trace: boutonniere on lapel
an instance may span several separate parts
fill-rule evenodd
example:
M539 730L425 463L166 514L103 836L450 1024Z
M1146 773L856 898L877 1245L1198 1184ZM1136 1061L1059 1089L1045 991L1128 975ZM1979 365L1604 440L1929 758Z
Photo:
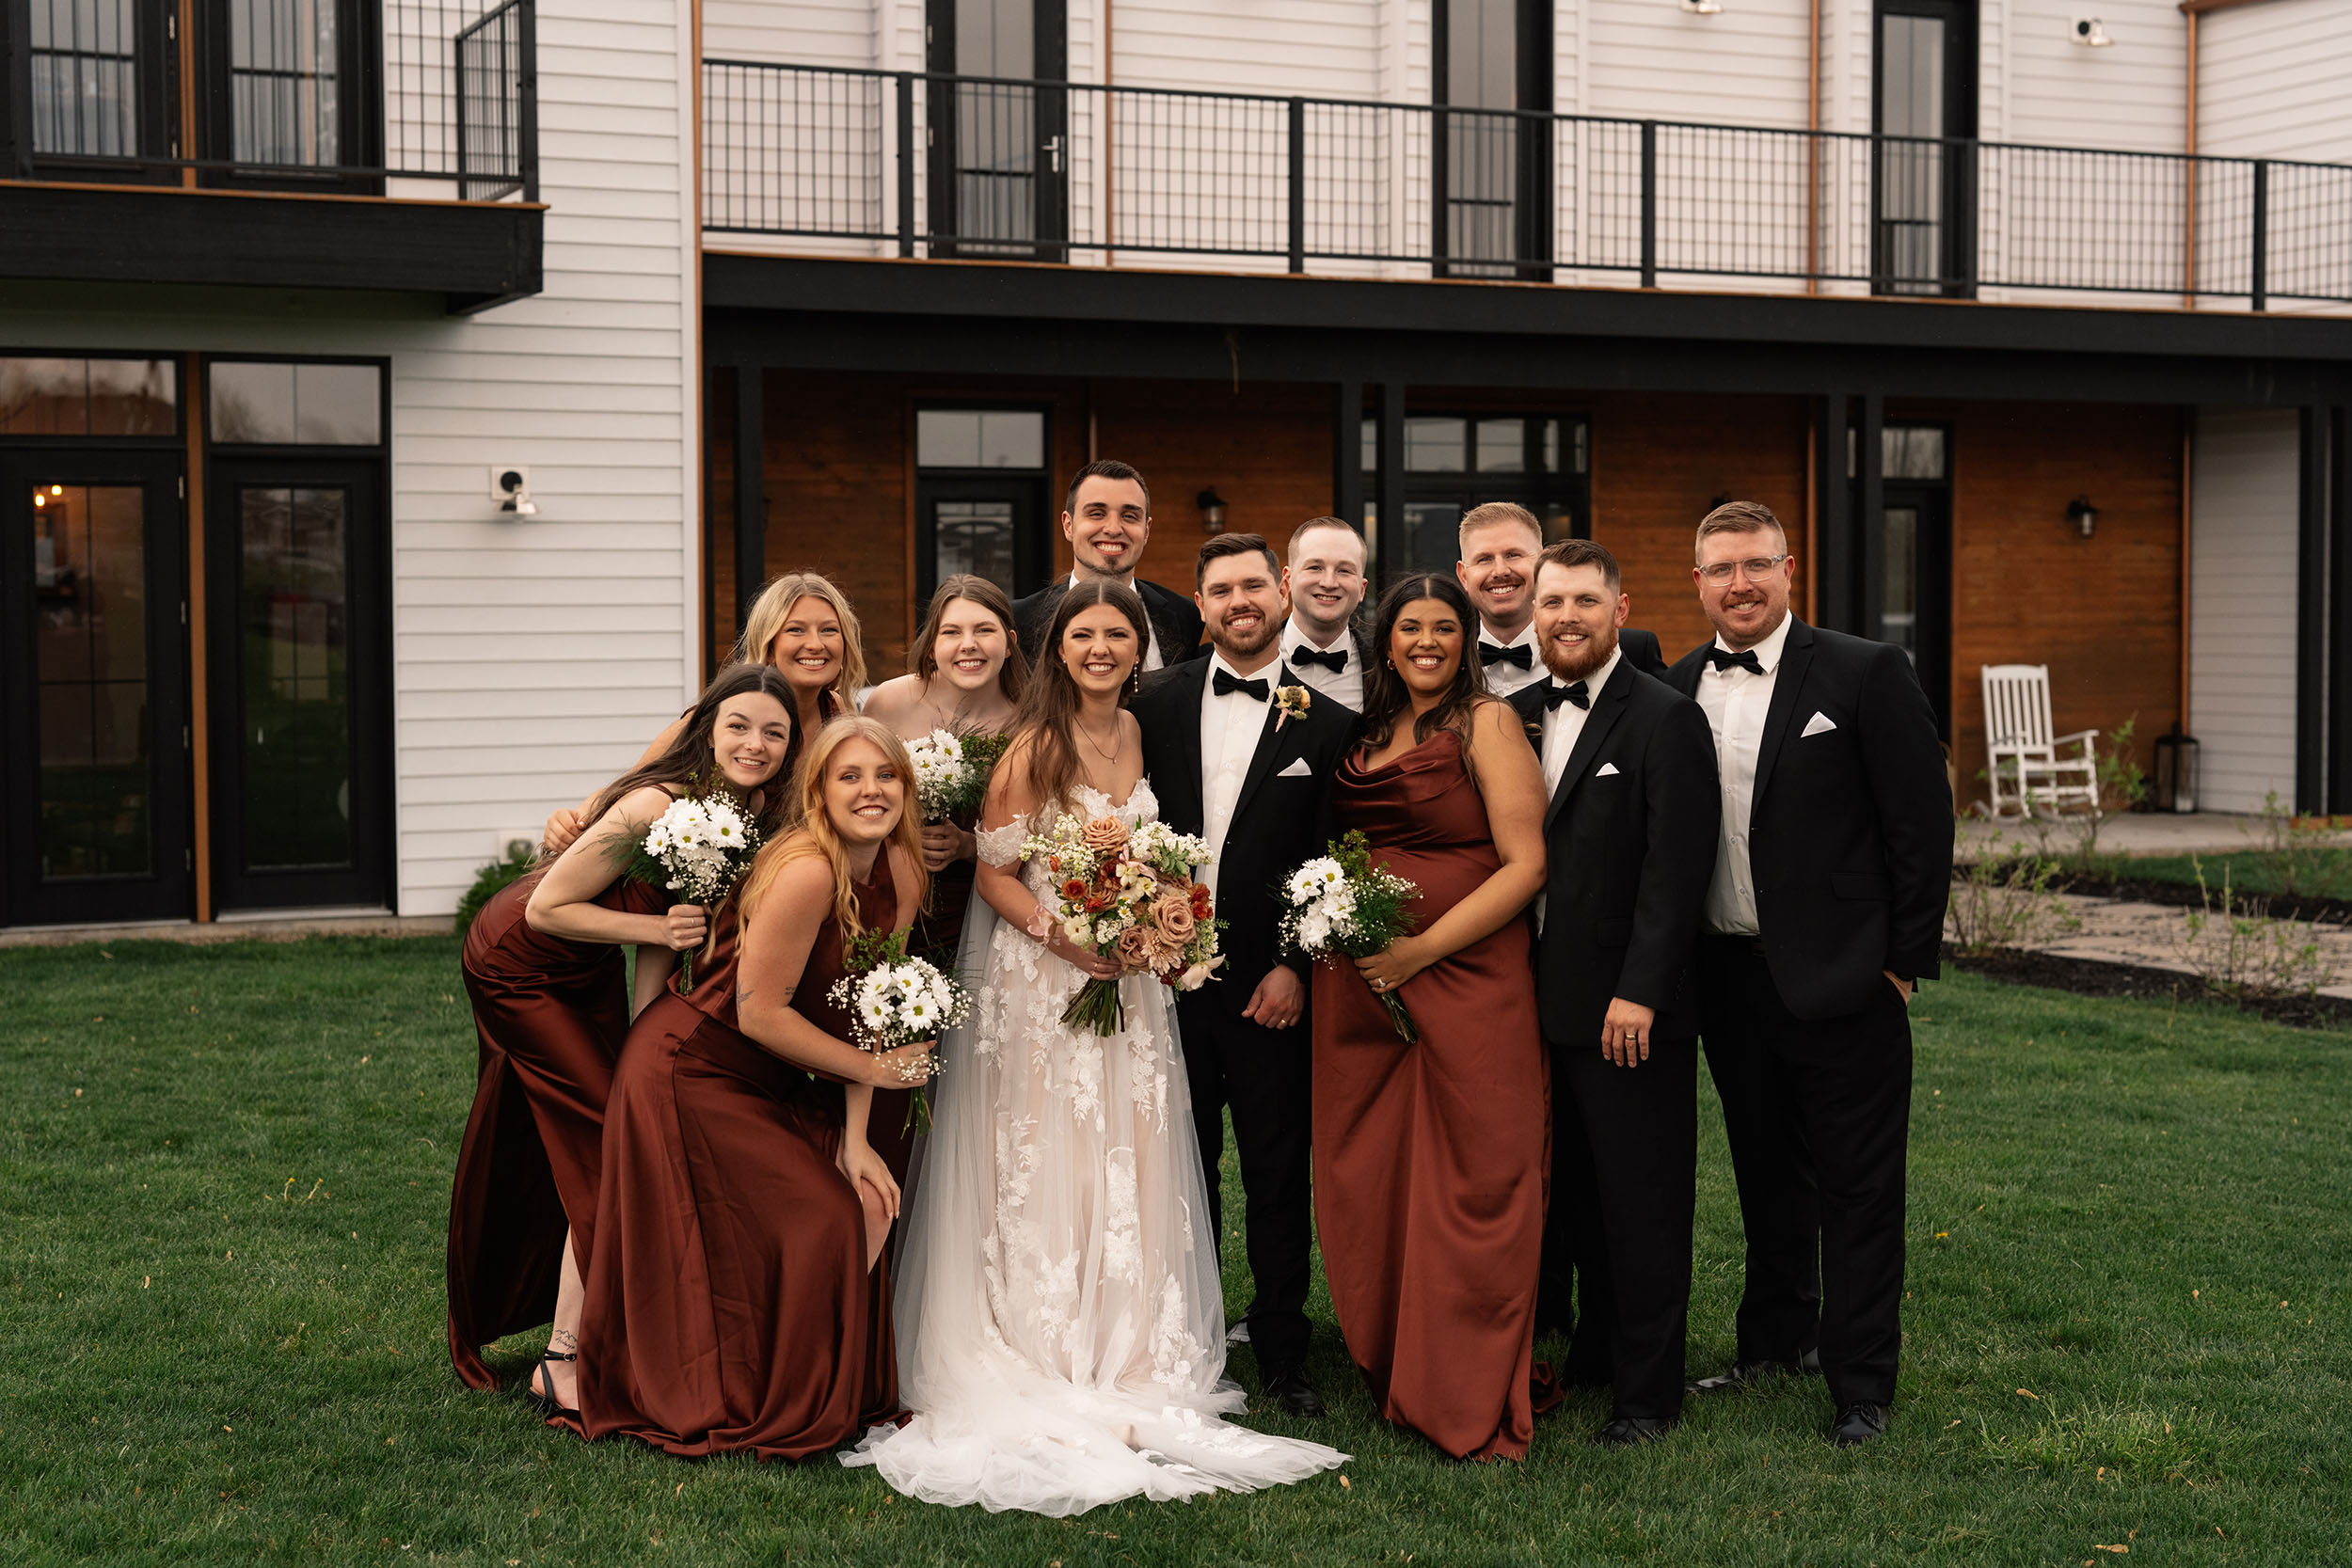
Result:
M1282 726L1293 719L1303 719L1310 710L1311 695L1307 687L1296 685L1276 687L1274 694L1277 714L1276 721L1276 734L1279 733Z

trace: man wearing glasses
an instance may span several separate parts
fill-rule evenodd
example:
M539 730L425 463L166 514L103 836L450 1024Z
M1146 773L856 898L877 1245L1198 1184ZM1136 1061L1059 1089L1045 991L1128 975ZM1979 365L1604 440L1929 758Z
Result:
M1716 637L1674 666L1668 682L1701 704L1715 737L1723 799L1718 853L1702 916L1696 968L1704 1050L1724 1107L1747 1243L1736 1365L1694 1386L1703 1393L1817 1369L1827 1378L1836 1412L1830 1437L1841 1447L1872 1442L1883 1433L1898 1371L1912 1043L1906 1007L1915 981L1936 974L1954 849L1951 799L1933 714L1901 649L1804 624L1788 610L1795 567L1779 520L1762 504L1736 500L1715 508L1699 525L1693 579Z

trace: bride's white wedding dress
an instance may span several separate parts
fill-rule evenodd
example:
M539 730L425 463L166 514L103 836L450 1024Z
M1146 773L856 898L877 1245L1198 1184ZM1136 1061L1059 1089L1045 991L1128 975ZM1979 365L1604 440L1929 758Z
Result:
M944 1037L932 1130L906 1223L895 1303L904 1427L876 1427L842 1463L874 1465L894 1489L927 1501L1066 1516L1135 1495L1159 1500L1292 1482L1345 1459L1329 1447L1257 1433L1220 1418L1245 1406L1241 1388L1224 1378L1224 1323L1216 1248L1169 993L1150 976L1121 981L1126 1028L1108 1038L1063 1025L1059 1017L1086 976L992 911L975 892L959 967L977 983L971 1020ZM1144 780L1124 806L1080 785L1079 810L1134 824L1156 817L1156 799ZM1029 823L979 833L980 856L999 867L1017 862ZM1041 862L1025 867L1022 879L1051 909L1059 899Z

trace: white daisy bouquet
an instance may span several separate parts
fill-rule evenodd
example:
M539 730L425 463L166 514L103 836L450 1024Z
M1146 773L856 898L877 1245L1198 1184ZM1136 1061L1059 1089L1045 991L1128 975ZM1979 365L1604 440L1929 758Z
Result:
M1131 828L1112 816L1087 821L1063 814L1050 833L1026 838L1024 858L1045 857L1059 895L1056 915L1071 943L1117 960L1123 976L1150 973L1175 990L1193 990L1206 983L1222 961L1217 934L1224 923L1216 917L1209 889L1193 879L1193 869L1211 859L1204 839L1178 833L1156 820ZM1125 1024L1116 979L1089 978L1062 1015L1062 1022L1109 1037Z
M918 1041L935 1040L945 1029L963 1022L970 1009L970 994L958 980L923 958L907 957L904 932L862 935L853 941L847 955L847 974L831 988L828 998L852 1020L850 1043L870 1053L883 1053ZM916 1087L909 1108L909 1122L929 1131L930 1120L927 1096ZM935 1058L918 1074L902 1074L910 1084L920 1085L936 1069Z
M623 838L619 847L628 876L675 895L679 902L714 910L748 868L763 838L742 801L723 784L678 796L640 839ZM681 955L680 985L691 990L691 954Z
M1007 748L1006 736L979 733L961 735L937 728L929 735L908 743L918 801L926 824L966 819L976 815L983 802L994 765Z
M1327 847L1328 853L1307 862L1291 874L1282 889L1289 907L1279 920L1283 948L1313 958L1339 958L1350 959L1376 955L1414 927L1407 907L1418 886L1373 862L1368 840L1360 831L1352 830ZM1391 991L1376 991L1401 1040L1417 1041L1419 1032L1402 999Z

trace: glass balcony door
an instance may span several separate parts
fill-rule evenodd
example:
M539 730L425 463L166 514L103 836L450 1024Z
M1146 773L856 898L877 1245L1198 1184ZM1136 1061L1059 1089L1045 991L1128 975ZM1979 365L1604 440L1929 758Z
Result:
M1973 149L1957 143L1977 134L1974 0L1880 0L1876 24L1877 80L1875 127L1885 139L1877 148L1873 184L1873 274L1878 293L1963 295L1973 289L1975 177Z
M205 183L279 187L379 190L380 176L339 172L347 168L371 169L381 162L380 89L375 74L383 20L377 0L198 0L199 71L202 83L200 135L206 159L229 166L207 169Z
M174 8L167 0L21 0L21 7L0 8L0 39L24 40L12 54L0 101L20 100L24 109L0 116L0 173L32 173L45 178L169 182L179 178L175 170L144 160L166 161L181 157L176 51L168 31Z
M5 760L1 924L39 925L186 918L193 911L185 647L181 592L184 535L177 458L167 453L44 449L0 452L0 623L7 643L0 673L0 754Z
M934 255L1009 257L1051 261L1067 260L1070 147L1068 94L1049 85L1066 80L1066 17L1061 7L1034 0L929 0L930 68L939 74L1010 80L934 82L929 99L929 223Z
M1434 0L1433 69L1438 90L1432 114L1431 166L1434 172L1436 262L1440 276L1549 277L1551 167L1549 122L1516 112L1551 110L1550 0Z

